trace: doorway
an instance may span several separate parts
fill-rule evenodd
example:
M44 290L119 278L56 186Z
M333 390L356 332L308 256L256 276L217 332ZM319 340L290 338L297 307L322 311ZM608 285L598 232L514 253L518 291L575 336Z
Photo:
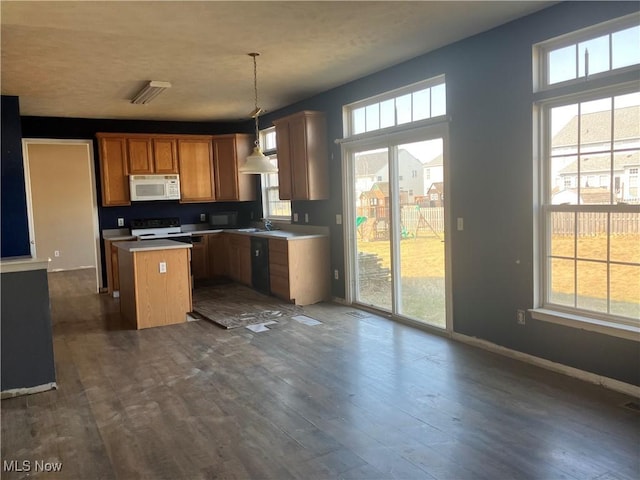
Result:
M415 323L444 330L451 330L450 271L449 265L447 185L447 125L434 125L424 129L376 138L351 144L343 144L345 157L345 191L346 205L345 218L348 218L346 255L348 260L347 297L349 301Z
M100 239L99 233L93 150L92 141L76 140L24 139L23 146L31 256L50 259L49 271L61 271L92 268L96 271L96 291L99 291L99 282L101 271L98 252Z

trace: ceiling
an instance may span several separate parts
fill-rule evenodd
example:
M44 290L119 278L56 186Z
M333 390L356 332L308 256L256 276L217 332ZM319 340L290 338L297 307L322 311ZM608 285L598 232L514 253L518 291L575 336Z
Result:
M253 107L253 63L247 53L257 51L259 103L266 111L271 111L544 8L553 2L527 1L468 2L382 1L372 2L350 1L177 2L163 1L122 2L45 2L2 0L1 4L1 94L20 96L21 115L90 118L214 121L247 119ZM129 100L149 80L169 81L173 86L148 105L133 105Z

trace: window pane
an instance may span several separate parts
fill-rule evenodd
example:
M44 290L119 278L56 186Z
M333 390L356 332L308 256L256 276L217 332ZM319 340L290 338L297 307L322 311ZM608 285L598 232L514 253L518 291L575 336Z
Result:
M626 212L624 213L611 213L610 226L611 235L610 238L610 257L611 261L634 263L640 264L640 213Z
M364 133L366 128L365 115L365 107L354 109L352 113L353 131L352 133L355 134Z
M577 307L587 310L606 313L607 311L607 263L600 263L584 261L577 261Z
M592 155L582 156L580 160L580 193L579 198L580 204L591 205L596 205L611 204L611 194L610 190L607 186L599 187L599 175L611 171L611 154L605 155Z
M574 294L575 290L574 279L574 260L569 260L552 258L549 260L550 274L550 281L549 302L556 304L574 307Z
M632 266L611 264L610 269L610 314L619 315L635 319L640 319L640 266Z
M366 107L366 131L368 132L374 130L380 129L380 124L379 119L380 121L379 110L379 105L377 102L376 104L370 105Z
M395 125L395 99L390 99L380 103L380 128L390 127Z
M552 149L554 155L561 154L577 153L578 137L578 104L565 105L567 106L555 107L551 109L551 123Z
M425 89L420 91L412 93L413 109L413 121L429 118L430 116L430 89Z
M640 138L640 91L635 93L614 97L614 148L619 149L626 148L637 145Z
M551 180L552 184L550 189L551 195L551 202L556 205L565 204L578 204L577 184L578 162L577 157L572 156L570 157L553 157L551 160Z
M570 45L570 46L551 51L548 55L548 83L552 84L576 78L576 45Z
M612 35L612 47L613 51L612 66L614 69L637 64L640 63L640 26L637 26L617 32Z
M583 259L601 260L606 261L607 257L607 213L597 212L580 212L578 215L577 257Z
M397 123L398 125L411 122L412 115L411 112L412 104L411 97L411 93L400 97L396 97L396 109Z
M586 64L585 51L588 51L588 74L591 75L610 70L609 53L609 35L605 35L579 44L578 49L579 55L578 59L579 63L579 77L585 76L586 72Z
M442 84L438 85L431 88L431 117L441 116L446 114L446 84Z
M587 102L580 103L580 149L582 153L607 150L611 148L610 141L611 143L612 115L611 108L612 98L605 98Z
M551 233L550 243L550 254L553 256L560 256L573 258L575 254L574 230L575 226L575 212L552 212L550 229Z

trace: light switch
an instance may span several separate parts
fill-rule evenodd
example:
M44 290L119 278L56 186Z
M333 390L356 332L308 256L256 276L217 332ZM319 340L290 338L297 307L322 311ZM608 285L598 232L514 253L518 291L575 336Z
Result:
M298 221L298 213L293 213L293 221L296 222Z
M124 225L124 218L121 218L121 217L117 219L117 223L118 227L123 227Z
M462 217L458 217L457 220L457 229L458 231L462 231L464 230L464 226L463 219Z
M159 272L162 273L166 273L167 269L167 265L166 262L160 262L159 265Z
M342 215L340 214L336 214L336 223L337 225L341 225L342 223Z
M310 214L306 213L304 214L305 222L305 223L309 223L309 215Z

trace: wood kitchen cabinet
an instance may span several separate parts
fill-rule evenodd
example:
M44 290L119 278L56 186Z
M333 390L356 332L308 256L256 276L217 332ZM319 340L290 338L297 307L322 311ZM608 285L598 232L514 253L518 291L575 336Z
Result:
M153 159L153 155L151 138L143 137L133 137L127 139L128 167L128 171L130 175L149 174L154 172Z
M212 138L209 136L206 137L178 138L178 160L180 176L181 199L180 203L207 202L215 201L214 175L212 149Z
M214 135L212 142L215 178L215 196L217 201L251 201L256 200L256 179L255 175L242 174L238 172L238 167L252 151L253 145L253 136L246 134Z
M303 111L274 121L278 154L279 182L280 199L299 200L317 200L329 198L328 157L326 126L325 116L323 112L309 111Z
M227 243L228 243L227 235L223 233L207 234L208 250L209 272L209 277L229 276L228 261L229 256Z
M304 239L290 240L269 238L269 268L271 293L276 296L299 305L307 305L330 299L329 242L327 237L316 237Z
M177 138L155 137L152 138L154 166L154 172L158 174L175 174L179 173L178 166L177 143Z
M107 290L108 294L112 295L120 290L119 281L118 252L116 245L116 243L120 241L129 241L135 239L134 237L118 240L112 240L106 239L104 240L106 261L107 283Z
M104 136L97 133L100 155L100 171L102 194L102 206L122 206L131 204L129 193L127 149L126 140L126 136Z
M227 234L228 267L229 277L239 283L249 286L252 284L251 267L250 237L236 234Z
M162 136L155 136L130 134L126 136L127 146L128 172L131 175L150 174L178 174L177 144L177 138Z
M209 255L207 239L206 235L192 235L191 236L192 247L191 252L191 272L194 280L203 280L209 278Z

